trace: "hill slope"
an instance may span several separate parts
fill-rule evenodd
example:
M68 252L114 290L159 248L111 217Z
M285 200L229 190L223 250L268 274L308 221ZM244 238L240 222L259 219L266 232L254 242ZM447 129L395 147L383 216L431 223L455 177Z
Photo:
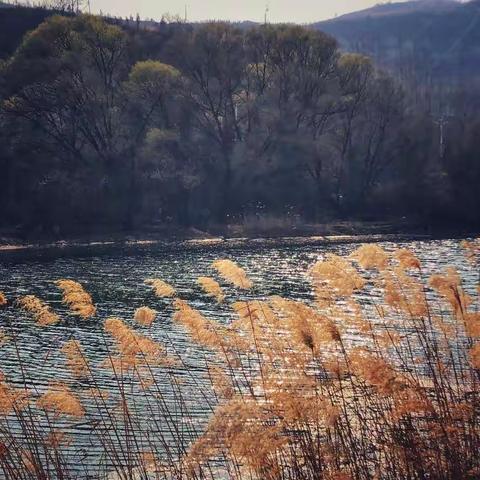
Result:
M373 57L381 65L399 72L406 79L428 83L434 78L445 80L480 76L480 0L476 0L465 3L459 3L448 0L420 0L412 2L382 5L327 21L314 24L314 28L320 29L332 35L338 39L343 49L363 53Z
M357 20L367 18L376 18L385 16L400 15L429 11L434 11L438 12L443 11L448 11L457 7L459 2L456 0L412 0L412 1L389 3L384 3L378 4L373 7L366 9L346 14L333 20L334 21Z

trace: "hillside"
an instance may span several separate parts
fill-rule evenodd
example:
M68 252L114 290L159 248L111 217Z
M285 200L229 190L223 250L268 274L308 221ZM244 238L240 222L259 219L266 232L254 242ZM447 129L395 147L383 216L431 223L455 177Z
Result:
M430 84L434 78L446 81L480 75L480 0L474 0L467 3L459 3L448 0L432 1L432 0L419 1L382 5L327 21L316 23L312 26L336 37L344 50L363 53L373 57L376 62L385 67L392 69L410 81Z
M375 18L396 15L402 15L427 11L446 12L458 7L458 1L454 0L415 0L411 1L390 3L380 3L370 8L345 14L332 21L358 20L368 18Z

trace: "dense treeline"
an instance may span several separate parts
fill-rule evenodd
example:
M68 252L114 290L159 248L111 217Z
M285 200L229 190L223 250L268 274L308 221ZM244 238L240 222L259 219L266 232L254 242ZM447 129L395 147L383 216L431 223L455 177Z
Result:
M439 126L394 79L376 69L366 56L339 53L336 41L328 35L302 27L265 25L243 30L222 22L196 26L162 23L154 31L142 28L138 22L115 25L96 16L52 16L30 33L1 67L1 120L0 179L1 223L28 231L65 232L99 227L134 229L153 222L205 226L214 223L240 223L250 215L290 216L307 221L324 221L330 218L379 218L404 215L466 223L478 222L479 141L480 117L474 107L480 96L474 92L457 92L462 120Z

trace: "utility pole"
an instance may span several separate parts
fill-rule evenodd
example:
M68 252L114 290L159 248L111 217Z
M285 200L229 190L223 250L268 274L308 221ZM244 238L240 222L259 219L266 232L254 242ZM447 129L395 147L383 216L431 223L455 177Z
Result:
M264 17L264 24L267 25L268 21L269 5L270 4L266 3Z
M188 9L187 4L185 4L184 15L184 22L187 23L188 21Z
M440 159L443 159L445 157L446 145L446 127L449 123L449 119L450 115L442 114L434 123L439 126L439 151Z

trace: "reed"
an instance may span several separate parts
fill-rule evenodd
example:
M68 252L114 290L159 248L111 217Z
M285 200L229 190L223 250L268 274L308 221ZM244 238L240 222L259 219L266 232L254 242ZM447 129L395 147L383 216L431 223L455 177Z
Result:
M213 262L212 266L219 274L224 280L236 287L242 289L248 289L252 288L253 284L251 280L247 277L246 273L243 268L239 267L236 263L228 259L224 259Z
M176 290L172 286L160 279L148 279L143 282L147 285L151 286L157 297L172 297L176 295Z
M154 322L157 315L156 311L148 307L140 307L135 311L134 318L137 323L143 326L150 327Z
M70 280L57 280L56 285L63 291L63 303L69 307L73 314L82 317L84 320L95 316L96 312L96 308L93 304L92 298L89 293L88 294L80 283Z
M105 319L103 339L107 353L101 365L90 365L79 342L69 339L61 348L72 379L69 383L51 385L47 391L12 385L0 376L0 468L7 479L79 478L70 466L69 455L74 445L66 431L64 422L88 424L102 448L105 465L94 478L133 479L262 479L270 480L471 479L480 478L480 342L479 290L466 289L458 272L450 268L426 279L419 259L407 249L388 252L371 245L361 247L347 257L327 256L308 270L315 299L306 303L280 297L237 301L231 304L231 321L225 323L206 317L181 298L174 299L174 319L204 352L208 371L203 379L190 370L181 352L173 351L172 345L161 345L119 318ZM229 261L214 264L220 276L241 290L252 286L244 270ZM207 423L199 423L184 381L192 385L209 417ZM464 244L472 269L478 269L476 254L480 241ZM101 381L109 370L116 386L106 391ZM201 282L208 295L217 296L217 283ZM138 315L142 326L151 324L150 310ZM381 300L369 301L373 292L380 292ZM85 388L77 388L81 378Z
M215 280L209 277L198 277L197 282L206 294L208 296L212 297L216 299L218 303L222 303L225 299L225 294L222 289L219 283Z
M37 297L33 295L29 295L21 297L17 300L17 304L25 311L32 314L38 325L43 326L55 325L60 322L60 318L56 313L52 312L50 308L47 304Z

